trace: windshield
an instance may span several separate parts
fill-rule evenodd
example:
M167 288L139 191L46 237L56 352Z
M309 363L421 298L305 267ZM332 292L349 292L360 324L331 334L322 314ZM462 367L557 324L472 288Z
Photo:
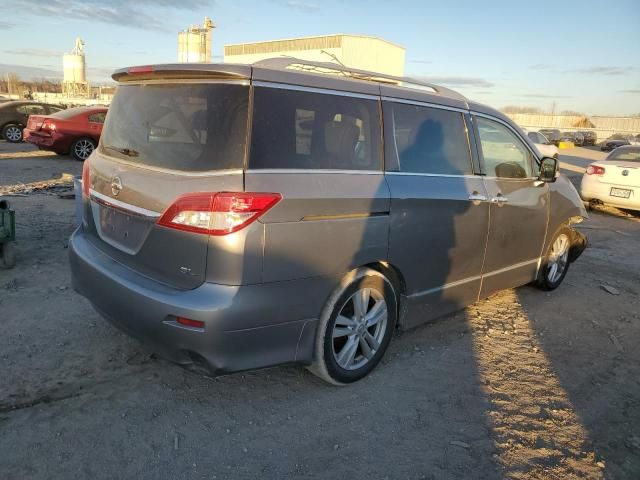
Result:
M625 149L621 150L615 150L608 156L606 160L610 161L614 160L617 161L636 162L640 163L640 149Z
M200 171L242 168L246 139L248 103L248 87L240 85L213 84L143 84L119 86L110 108L101 141L102 152L107 155L119 157L135 163L183 171Z

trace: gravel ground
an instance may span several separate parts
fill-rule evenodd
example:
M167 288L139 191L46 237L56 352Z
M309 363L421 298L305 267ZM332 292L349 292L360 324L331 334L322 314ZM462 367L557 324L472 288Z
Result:
M345 389L327 386L300 367L281 367L211 379L187 371L159 359L101 319L83 298L71 291L66 246L72 229L73 202L45 192L10 198L18 214L18 266L0 273L0 479L81 478L340 478L374 479L465 478L640 478L640 270L640 218L608 209L593 213L583 227L592 245L571 268L562 287L549 294L528 286L499 293L456 314L395 337L381 366L368 378ZM66 157L52 156L0 143L0 187L45 180L64 173L80 174L81 164ZM562 153L563 166L580 167L603 155L593 150L576 149ZM606 292L601 285L615 286L618 296Z

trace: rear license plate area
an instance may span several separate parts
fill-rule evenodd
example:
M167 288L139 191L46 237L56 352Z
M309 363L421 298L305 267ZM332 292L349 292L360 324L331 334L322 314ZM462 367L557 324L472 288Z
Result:
M630 198L631 192L631 190L612 187L610 191L610 196L619 198L623 198L627 199Z

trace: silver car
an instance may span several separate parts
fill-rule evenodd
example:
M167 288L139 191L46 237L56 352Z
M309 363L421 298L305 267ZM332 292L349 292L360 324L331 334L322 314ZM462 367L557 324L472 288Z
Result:
M556 158L540 158L527 136L504 115L442 87L326 64L316 64L288 58L248 65L187 64L134 67L113 73L118 85L98 147L83 167L83 220L69 243L74 288L108 320L174 362L216 374L290 363L302 364L327 381L340 386L363 378L379 363L397 328L408 329L472 303L499 290L533 282L547 291L557 287L586 245L586 238L572 227L587 216L576 190L558 171Z

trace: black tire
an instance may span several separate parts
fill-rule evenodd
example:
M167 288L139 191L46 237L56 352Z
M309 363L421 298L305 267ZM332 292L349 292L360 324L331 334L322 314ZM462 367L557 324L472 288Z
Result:
M379 272L368 268L360 268L350 273L329 298L321 314L316 335L314 361L309 370L316 375L331 384L341 386L360 380L371 372L381 360L391 340L397 320L397 303L395 291L390 281ZM359 326L354 326L358 323L354 297L362 291L367 291L365 312L373 314L362 316ZM353 355L353 363L346 368L336 360L350 342L356 345ZM353 317L341 315L341 323L346 318L354 323L353 327L335 327L339 314L347 312L353 307ZM353 332L334 339L334 329ZM374 324L368 326L367 319L371 319L380 317ZM386 308L386 316L383 321L382 308ZM339 344L344 341L341 348ZM336 352L337 346L340 352Z
M22 142L23 138L23 131L22 127L18 124L11 123L4 126L2 130L2 135L5 140L11 143L18 143Z
M549 244L538 273L538 277L535 283L537 287L543 290L548 291L556 289L563 281L569 269L570 263L571 244L573 236L571 230L566 227L561 227L555 234L552 240ZM556 258L554 247L562 236L566 239L566 248L561 255ZM553 265L557 265L557 270L554 270Z
M96 142L91 139L86 137L82 137L73 142L70 148L70 154L75 160L82 161L86 160L96 147Z
M0 244L0 268L10 269L14 267L16 263L15 247L13 242L6 243Z

